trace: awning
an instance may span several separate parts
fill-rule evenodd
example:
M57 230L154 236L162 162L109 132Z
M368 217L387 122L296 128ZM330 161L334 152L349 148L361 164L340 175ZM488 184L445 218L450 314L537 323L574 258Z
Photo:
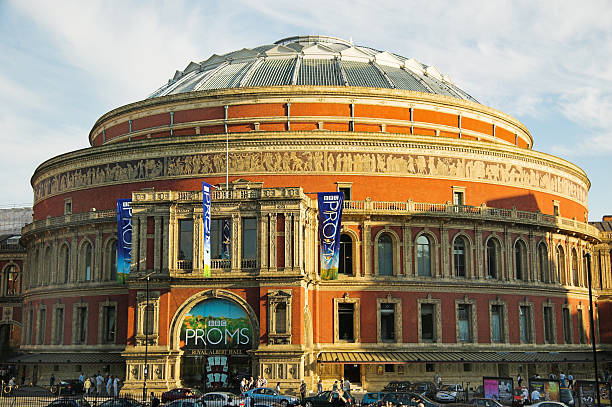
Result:
M5 363L18 364L121 364L126 363L120 353L101 352L99 353L75 353L49 353L27 354L14 355L3 362Z
M319 354L318 363L390 364L421 363L527 363L570 362L575 363L579 362L588 363L593 363L593 352L370 352L366 351L342 352L330 352L324 351ZM608 352L598 352L598 361L612 361L612 355Z

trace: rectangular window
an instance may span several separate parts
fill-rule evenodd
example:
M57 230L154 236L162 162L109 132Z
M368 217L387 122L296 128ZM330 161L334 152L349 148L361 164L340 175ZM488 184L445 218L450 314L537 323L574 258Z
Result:
M464 192L462 191L454 191L453 194L453 204L457 206L462 206L465 204L464 201Z
M523 343L530 343L532 335L531 334L531 319L530 310L529 306L520 306L519 313L521 341Z
M38 344L44 344L45 342L46 326L46 309L44 308L40 308L42 309L39 309L38 332Z
M54 343L59 344L63 344L64 324L64 308L55 308L55 320L54 339Z
M193 265L193 219L181 219L179 222L178 263L178 269L191 270Z
M500 343L504 342L503 321L503 305L491 305L491 342L496 343Z
M256 253L257 246L257 222L256 218L242 218L242 259L247 260L256 260L257 251Z
M340 191L343 195L343 197L344 201L348 201L351 200L351 187L339 187L338 190L339 193Z
M394 371L394 365L392 364L385 364L385 365L384 369L385 373L393 373Z
M569 344L573 343L571 332L571 319L570 312L569 308L563 308L562 313L563 325L563 329L564 339L565 343Z
M72 212L72 199L70 198L66 198L64 201L64 214L66 215L70 215Z
M435 304L421 304L421 338L423 342L435 342L435 329L434 320Z
M339 339L345 341L354 342L355 337L354 334L354 303L338 303L338 331Z
M395 342L395 304L391 303L381 303L380 306L380 324L381 338L383 342Z
M211 233L210 237L211 245L211 259L230 259L231 255L230 256L231 232L230 219L224 218L226 219L211 219Z
M460 342L472 342L471 312L471 304L459 304L457 311L457 317L459 334L459 338L458 338Z
M154 332L154 323L155 325L154 312L155 308L152 303L144 306L144 311L143 334L148 335L152 335Z
M435 364L431 363L427 363L426 366L426 372L434 372L435 370Z
M550 344L554 343L553 317L553 311L552 307L544 307L543 320L544 318L544 332L545 342Z
M275 330L277 334L282 334L287 333L287 307L285 303L281 303L276 306L275 313Z
M76 307L76 344L85 344L87 340L87 320L88 320L87 316L88 312L87 307L81 306Z
M103 339L104 343L115 343L116 323L116 310L115 306L103 306Z
M579 343L581 344L585 344L586 342L586 337L585 328L582 309L577 309L577 321L579 336Z

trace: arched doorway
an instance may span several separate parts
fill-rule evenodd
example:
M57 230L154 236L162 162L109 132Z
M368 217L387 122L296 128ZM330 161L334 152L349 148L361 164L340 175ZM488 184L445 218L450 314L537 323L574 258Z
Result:
M196 303L185 313L180 326L179 348L184 352L181 361L181 381L186 386L199 388L204 391L221 390L237 392L241 378L252 376L252 363L251 356L248 351L254 348L258 333L247 310L241 305L231 299L217 297L204 299Z

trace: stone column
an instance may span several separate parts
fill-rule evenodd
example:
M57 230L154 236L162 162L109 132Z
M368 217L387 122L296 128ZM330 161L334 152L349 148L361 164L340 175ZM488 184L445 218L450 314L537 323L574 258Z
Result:
M192 269L193 271L198 270L202 270L202 243L201 234L203 214L192 214L193 226L193 252L192 259L193 257Z
M173 232L174 230L171 224L169 214L165 214L160 218L163 223L161 240L162 238L162 246L163 248L161 254L162 257L161 262L162 273L169 273L169 260L171 257L171 251L174 246L169 244L172 240Z
M472 253L475 255L472 257L475 269L474 278L481 279L485 278L486 274L484 270L483 253L484 253L482 228L480 225L476 225L474 233L474 245Z
M103 251L103 242L102 229L98 228L96 232L95 245L95 251L93 252L94 258L92 274L92 281L104 281L104 269L103 271L104 262L102 261Z
M403 242L404 273L406 277L414 275L412 268L412 254L413 250L412 235L412 231L408 224L405 221L402 226Z
M441 243L440 258L440 265L442 268L442 276L446 278L452 277L454 273L450 269L449 252L449 232L447 226L441 223L440 228L440 239Z
M154 268L155 272L159 273L161 266L161 244L162 230L163 218L160 216L155 216L155 224L154 247Z
M131 272L139 272L139 256L140 246L139 242L140 232L140 222L138 216L132 216L132 241L131 248L132 246L131 261Z
M372 274L371 265L371 227L370 222L367 217L362 223L362 247L363 269L363 275L368 276Z
M147 247L147 220L146 213L144 213L138 217L139 223L139 240L138 238L139 246L139 271L144 272L146 269Z
M291 254L293 249L292 246L293 239L292 238L292 227L293 223L292 221L293 213L285 213L284 216L285 223L284 230L284 243L285 247L284 254L285 259L284 260L284 269L291 269L293 265L292 264L292 258Z
M269 225L269 214L262 212L259 219L260 229L260 266L261 270L267 269L269 266L268 262L269 240L269 231L268 233Z
M537 250L536 241L534 233L531 230L529 233L529 248L530 254L528 258L529 259L528 276L529 276L528 281L532 282L536 281L540 281L540 278L538 274L538 270L537 261L538 257Z
M507 281L514 281L516 278L514 274L513 259L513 254L511 236L510 231L506 225L504 228L504 244L506 248L505 252L505 272L506 270L505 276ZM504 267L502 265L502 270Z

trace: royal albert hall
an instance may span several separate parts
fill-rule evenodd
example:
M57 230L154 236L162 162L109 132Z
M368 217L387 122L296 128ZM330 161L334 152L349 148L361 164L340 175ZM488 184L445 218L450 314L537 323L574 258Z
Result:
M29 381L47 382L49 377L74 378L80 374L111 373L125 380L125 390L161 390L182 385L230 389L241 376L261 376L289 391L305 379L310 389L320 377L326 388L342 376L361 388L378 389L391 380L430 380L436 372L446 381L479 382L483 376L526 377L570 370L575 377L593 378L587 256L602 243L599 230L587 222L589 180L583 170L568 161L533 150L534 138L522 123L503 112L484 106L433 67L393 53L360 46L329 36L300 36L193 62L144 100L116 108L99 118L89 133L90 147L51 158L36 169L31 181L34 193L34 221L22 230L22 243L26 248L21 356L16 359ZM317 192L342 191L345 200L341 223L339 278L333 281L320 279ZM611 343L609 252L593 258L594 331L602 363L605 367L607 344ZM117 281L117 199L132 198L131 272L124 281ZM211 276L203 274L202 180L212 185Z

